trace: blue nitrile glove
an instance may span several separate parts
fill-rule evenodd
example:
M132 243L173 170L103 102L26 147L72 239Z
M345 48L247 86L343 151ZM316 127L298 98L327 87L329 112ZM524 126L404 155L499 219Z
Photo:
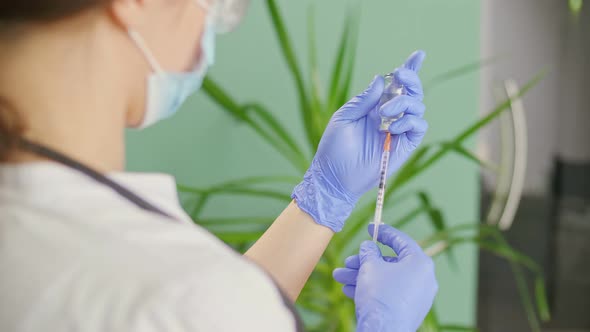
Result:
M366 192L378 184L380 161L386 134L379 131L380 113L390 117L406 112L401 119L391 124L389 129L392 134L392 148L389 166L389 174L397 170L416 148L422 140L428 127L426 121L422 119L425 109L421 82L417 74L425 55L421 50L411 55L402 67L395 70L394 74L399 83L405 87L407 94L399 96L385 103L380 109L375 109L384 90L384 79L380 76L376 76L366 91L350 100L333 115L320 141L317 152L302 182L294 188L292 196L302 210L311 215L318 224L328 227L335 232L340 231L359 198Z
M335 269L333 275L336 281L344 284L343 291L346 296L354 299L356 309L357 325L357 332L414 332L418 329L431 307L438 289L433 262L413 239L404 233L386 224L382 224L379 230L378 241L392 248L398 257L383 257L378 246L373 241L366 241L361 244L359 254L346 259L344 268ZM372 237L374 225L370 224L369 231Z

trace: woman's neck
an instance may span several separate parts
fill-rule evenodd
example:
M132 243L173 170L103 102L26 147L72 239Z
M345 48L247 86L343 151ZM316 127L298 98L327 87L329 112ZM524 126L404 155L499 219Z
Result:
M120 64L126 56L106 53L112 40L112 31L103 31L109 28L98 25L77 30L67 27L69 34L48 29L47 33L36 31L16 41L4 42L0 40L0 96L8 100L24 121L25 129L24 135L28 140L47 146L102 172L124 169L124 131L127 120L127 97L121 92L128 90L125 85L130 83L126 78L130 76ZM43 158L24 151L17 151L9 158L12 162L23 162L38 160Z

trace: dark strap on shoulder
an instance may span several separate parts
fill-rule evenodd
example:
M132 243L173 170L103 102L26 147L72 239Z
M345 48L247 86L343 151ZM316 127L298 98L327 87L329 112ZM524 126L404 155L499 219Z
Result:
M161 216L176 220L177 219L148 202L136 194L100 173L81 163L61 153L40 144L23 139L20 139L20 146L25 150L50 159L80 172L98 182L110 188L118 194L138 207L144 210L161 215Z
M50 159L80 172L98 182L110 188L121 196L140 208L147 211L152 212L171 219L176 220L176 218L161 210L126 188L102 174L79 162L61 153L40 144L23 139L20 139L20 146L25 150ZM304 327L302 321L296 310L294 305L281 289L275 281L275 286L278 290L283 300L285 306L292 314L295 320L297 332L304 332Z
M298 332L303 332L305 331L303 321L302 321L300 316L297 311L295 306L282 290L275 281L275 286L278 290L282 298L283 302L285 306L291 313L295 320L295 324L296 330Z

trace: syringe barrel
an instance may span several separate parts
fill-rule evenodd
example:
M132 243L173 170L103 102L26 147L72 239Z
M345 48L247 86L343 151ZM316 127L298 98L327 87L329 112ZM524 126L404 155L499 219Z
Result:
M380 224L382 224L382 216L384 201L384 196L385 194L388 166L390 154L390 149L384 149L381 160L380 171L379 185L376 203L375 214L373 221L375 226L373 239L376 243L377 238L378 230ZM390 139L390 136L387 137Z

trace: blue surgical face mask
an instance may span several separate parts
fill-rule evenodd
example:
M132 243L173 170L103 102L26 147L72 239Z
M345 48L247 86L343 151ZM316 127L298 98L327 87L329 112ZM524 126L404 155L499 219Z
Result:
M192 94L199 90L208 68L213 65L214 59L215 37L215 26L208 17L201 39L201 56L191 71L179 73L164 71L146 45L143 39L136 31L130 30L128 32L130 37L146 58L152 68L153 72L149 75L147 83L146 107L144 112L144 116L138 128L143 129L175 114L187 98Z

